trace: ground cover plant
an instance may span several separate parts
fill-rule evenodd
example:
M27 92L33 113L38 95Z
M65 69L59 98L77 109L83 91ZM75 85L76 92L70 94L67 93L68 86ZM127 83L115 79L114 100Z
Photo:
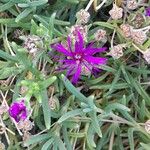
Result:
M0 149L15 150L121 150L150 150L150 46L150 0L0 0Z

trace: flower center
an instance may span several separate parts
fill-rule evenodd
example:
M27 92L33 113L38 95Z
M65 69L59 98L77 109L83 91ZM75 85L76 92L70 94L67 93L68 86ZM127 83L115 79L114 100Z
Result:
M75 56L75 59L80 60L82 56L79 54L75 54L74 58Z

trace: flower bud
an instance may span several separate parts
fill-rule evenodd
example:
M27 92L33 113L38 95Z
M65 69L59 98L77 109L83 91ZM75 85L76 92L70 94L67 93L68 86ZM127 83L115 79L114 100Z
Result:
M99 29L99 31L98 29L94 35L96 41L102 41L106 40L106 31L101 29Z
M131 36L133 40L136 44L140 44L139 45L144 43L147 38L147 36L145 32L141 30L133 30Z
M76 13L77 23L80 24L85 24L89 21L90 15L85 9L81 9L80 11Z
M138 4L136 0L127 0L127 8L131 10L133 10L137 8L138 6Z
M109 13L112 18L112 19L116 20L122 18L123 14L123 9L119 7L115 4L113 4L113 8L109 11Z
M120 44L115 46L110 50L109 55L111 55L114 59L118 59L123 56L123 48Z
M133 30L132 26L131 26L128 24L122 24L120 27L122 31L124 36L127 38L129 38L131 36L132 28Z

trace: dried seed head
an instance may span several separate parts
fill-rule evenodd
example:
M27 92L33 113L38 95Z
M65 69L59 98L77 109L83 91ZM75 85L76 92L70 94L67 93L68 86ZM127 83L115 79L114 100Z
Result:
M116 20L122 18L123 14L123 9L118 7L116 4L113 4L113 8L109 11L109 13L112 18L112 19Z
M87 26L77 25L75 25L71 27L70 30L70 35L69 33L70 38L74 41L78 40L78 32L80 32L80 33L85 41L86 41L87 37L87 30L88 32Z
M55 110L57 106L56 102L57 104L57 101L55 97L51 97L50 99L49 97L49 106L51 110Z
M106 40L106 31L101 29L99 29L99 31L98 29L94 35L96 41L101 41Z
M1 107L0 105L0 115L1 115L7 112L8 110L8 109L5 103L2 103Z
M0 150L5 150L5 146L0 140Z
M26 147L26 146L25 142L30 139L31 135L32 134L28 132L24 132L22 139L23 139L23 146Z
M85 9L81 9L80 11L76 13L77 23L80 24L85 24L89 21L90 15Z
M30 36L31 35L27 36L27 37L23 45L23 47L27 49L29 53L32 53L30 54L35 53L38 51L37 42L41 42L41 41L40 37L34 35Z
M120 27L122 31L124 36L127 38L128 38L132 35L131 34L133 28L128 24L122 24Z
M20 120L17 125L18 127L18 129L20 129L26 132L26 131L30 131L32 129L33 125L35 124L28 119L24 119L26 120Z
M115 46L110 50L109 55L111 55L114 59L118 59L123 56L123 48L120 44Z
M150 49L148 49L143 53L143 57L147 62L149 65L150 63Z
M134 21L133 19L132 23L135 28L139 28L142 27L143 23L144 25L144 19L143 14L137 13L135 16Z
M14 36L14 38L18 39L22 34L23 36L23 31L22 31L18 29L16 29L13 34Z
M133 30L131 36L133 40L136 44L143 44L147 38L147 36L145 32L141 30Z
M150 120L149 120L145 122L145 129L149 134L150 132Z
M138 6L138 4L136 0L127 0L127 8L131 10L133 10L137 8Z

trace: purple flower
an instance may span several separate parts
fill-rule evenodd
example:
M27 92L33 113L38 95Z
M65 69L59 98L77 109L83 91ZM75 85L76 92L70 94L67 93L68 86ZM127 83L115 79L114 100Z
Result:
M82 70L83 68L89 70L92 74L94 69L95 70L99 68L99 65L101 65L105 64L107 60L106 58L98 57L94 57L93 55L99 52L102 52L106 50L106 48L95 48L93 47L94 43L89 44L86 48L84 44L83 38L80 32L76 32L78 33L78 37L75 42L74 47L73 49L72 47L72 43L70 38L68 35L67 41L67 45L65 45L65 46L59 43L57 44L52 45L51 47L61 53L64 54L65 57L61 60L60 59L61 64L62 62L60 70L67 70L67 76L73 75L72 80L73 83L77 83L78 80L83 70Z
M13 118L14 118L16 122L19 122L21 120L25 120L27 117L27 109L25 105L24 100L23 100L19 102L15 102L10 106L9 111L9 115Z
M150 7L149 7L147 8L146 9L146 16L150 16Z

